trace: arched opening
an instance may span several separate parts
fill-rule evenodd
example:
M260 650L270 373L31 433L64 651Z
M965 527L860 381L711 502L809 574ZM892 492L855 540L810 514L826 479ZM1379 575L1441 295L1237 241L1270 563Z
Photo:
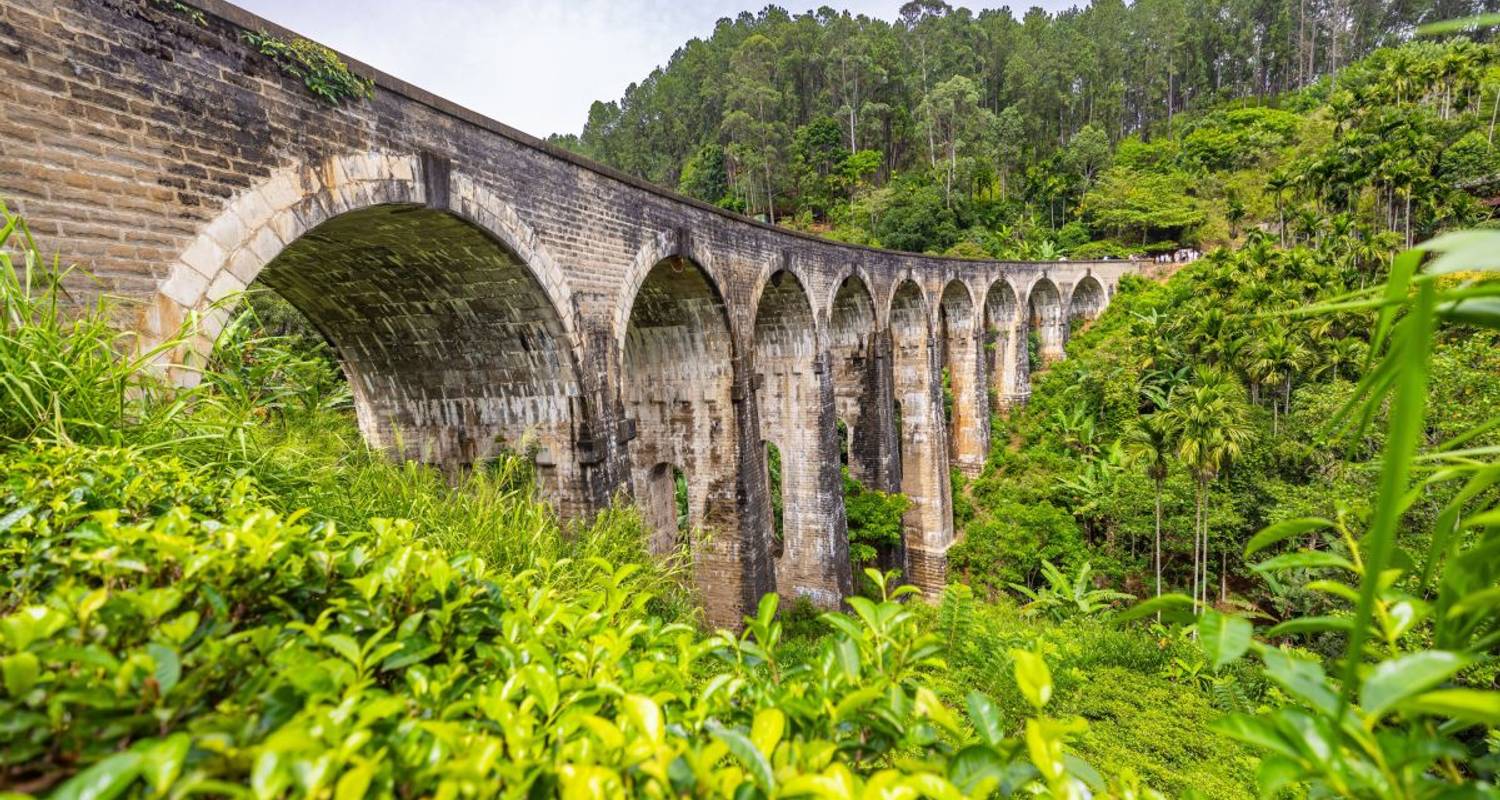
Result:
M874 344L875 330L875 308L868 286L857 276L850 276L841 283L834 296L829 312L828 340L836 416L844 423L848 433L842 438L846 442L847 466L852 477L868 486L883 487L884 483L878 479L881 436L876 429L879 414L871 413L878 406L880 379Z
M909 279L898 286L891 299L889 319L892 348L892 385L896 406L894 427L900 472L900 489L910 502L903 519L904 556L907 580L929 593L939 592L946 581L946 549L952 538L952 525L948 502L947 445L942 429L939 383L932 346L928 304L919 285Z
M993 409L1000 411L1011 409L1025 400L1025 346L1023 328L1015 292L1006 280L1000 279L991 285L985 299L986 361L988 365L989 389Z
M1037 361L1040 367L1062 359L1064 355L1065 331L1061 298L1057 286L1045 277L1039 279L1032 287L1028 298L1030 331L1036 338Z
M691 547L690 507L686 475L679 466L663 462L653 467L648 474L646 489L643 493L644 501L640 506L643 517L651 533L650 547L654 553L665 554Z
M733 400L733 348L723 301L704 271L689 260L671 256L655 264L642 282L630 309L622 358L622 415L634 424L635 438L629 443L629 461L638 504L645 509L653 527L653 552L666 553L663 545L675 540L680 529L691 533L695 569L712 611L719 596L710 583L729 577L709 575L704 562L712 553L695 539L702 533L717 551L732 551L737 537L735 500L739 450ZM686 518L681 525L667 525L668 516L658 509L673 507L679 494L685 497ZM667 483L657 471L661 464L671 464L681 475L681 491L676 478ZM714 539L721 531L728 541ZM737 605L737 596L725 599Z
M1097 318L1107 304L1106 292L1098 280L1091 275L1086 275L1075 285L1070 299L1068 313L1069 328L1068 332L1070 336L1085 324Z
M764 443L766 470L766 478L769 496L772 530L772 555L776 558L781 558L785 553L785 466L782 460L780 448L770 441Z
M950 460L970 477L979 474L983 466L987 440L984 395L981 378L983 366L974 304L968 289L960 281L951 281L945 288L940 301L940 322L944 355L946 420L948 424Z
M528 455L535 463L538 486L566 512L582 511L586 502L574 447L576 419L583 415L570 342L556 310L525 260L481 228L451 214L409 203L369 206L335 216L292 241L261 268L251 289L266 287L291 304L317 328L336 351L350 385L359 426L370 444L400 457L455 468L476 465L507 451Z
M836 420L836 436L838 443L840 466L847 469L850 463L851 442L849 425L842 419Z
M829 575L836 544L832 539L844 536L823 483L829 455L823 436L831 420L826 414L818 369L818 347L812 303L801 282L788 270L773 272L760 295L755 314L753 355L758 387L756 391L761 432L767 443L768 491L772 515L773 554L784 561L776 565L777 588L784 596L811 595L826 605L839 602L839 583Z

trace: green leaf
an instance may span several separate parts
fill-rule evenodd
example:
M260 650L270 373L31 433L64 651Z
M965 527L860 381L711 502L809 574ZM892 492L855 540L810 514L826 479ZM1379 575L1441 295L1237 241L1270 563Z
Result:
M1337 711L1338 697L1321 665L1314 661L1295 657L1279 649L1267 648L1261 651L1262 658L1266 665L1266 675L1289 693L1325 715L1334 715Z
M1315 616L1295 618L1285 621L1265 631L1265 637L1275 637L1334 631L1346 632L1350 629L1351 621L1348 617Z
M1247 557L1266 547L1289 538L1314 530L1334 527L1334 522L1321 518L1311 517L1286 520L1266 527L1253 536L1246 546L1243 554Z
M1042 657L1032 652L1018 649L1010 651L1014 661L1014 672L1017 683L1023 695L1033 707L1039 710L1045 706L1050 699L1053 688L1050 673Z
M1433 325L1434 288L1432 282L1424 282L1420 287L1407 317L1401 322L1398 341L1392 346L1391 357L1400 361L1400 371L1396 379L1395 396L1389 411L1387 442L1383 452L1375 507L1369 528L1362 542L1366 554L1359 598L1344 656L1345 668L1340 707L1347 705L1355 686L1381 580L1395 548L1395 539L1405 511L1403 500L1409 489L1412 460L1426 429L1426 400ZM1397 262L1407 257L1404 253Z
M983 741L992 746L998 746L1005 738L999 710L991 699L984 694L977 691L970 691L967 696L967 704L972 722Z
M94 764L71 778L51 795L52 800L107 800L118 796L125 791L140 773L142 757L138 752L128 751L113 755Z
M753 742L738 731L727 727L711 719L707 726L710 733L726 745L743 767L749 772L761 789L769 795L775 794L776 782L769 762Z
M1500 727L1500 692L1461 688L1449 688L1430 691L1401 703L1399 707L1406 712L1447 717L1469 723L1485 725L1492 728Z
M375 773L375 764L371 762L364 762L342 774L337 783L333 800L362 800L367 796L369 786Z
M158 684L160 693L165 696L179 681L181 676L181 662L175 650L171 648L160 644L148 644L146 648L154 663L153 676Z
M1425 265L1424 272L1430 275L1438 275L1462 271L1500 271L1500 232L1480 230L1465 230L1445 233L1423 244L1423 249L1440 254Z
M1304 551L1275 556L1250 567L1257 572L1273 572L1294 569L1310 569L1337 568L1356 573L1354 565L1346 559L1333 553L1322 551Z
M28 693L36 684L40 675L40 661L35 654L28 652L21 652L0 659L0 671L6 691L12 698L19 698Z
M1146 617L1159 612L1166 618L1176 621L1184 621L1192 618L1193 600L1186 595L1178 593L1169 593L1143 601L1118 614L1113 618L1117 622L1125 622Z
M1378 719L1395 706L1408 698L1438 686L1460 670L1472 663L1473 659L1462 654L1446 651L1433 650L1414 653L1380 662L1364 680L1360 695L1360 705L1369 716Z
M653 743L661 743L664 733L664 726L660 708L652 698L639 694L628 694L621 701L628 718L640 733Z
M1216 671L1241 657L1249 648L1254 627L1248 620L1210 610L1205 612L1200 619L1198 628L1201 644Z
M1210 722L1210 727L1230 738L1258 747L1295 758L1301 756L1296 748L1288 743L1276 727L1261 719L1242 714L1232 714Z
M165 796L180 774L191 745L191 740L187 733L175 733L161 740L142 742L131 749L139 751L142 757L141 766L141 775L158 796Z
M955 755L948 765L948 778L966 797L988 797L1005 777L1005 762L991 746L976 744L964 748Z
M750 737L753 744L764 754L769 757L773 754L784 733L786 725L786 715L781 711L774 708L766 708L758 711L753 719Z

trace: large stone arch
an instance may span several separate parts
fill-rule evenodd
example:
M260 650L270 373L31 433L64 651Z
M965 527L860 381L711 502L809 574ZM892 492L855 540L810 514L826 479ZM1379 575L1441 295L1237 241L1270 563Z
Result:
M989 388L998 409L1007 410L1024 403L1028 393L1025 322L1021 314L1017 291L1007 278L1001 276L991 284L986 294L984 307Z
M952 539L948 470L948 450L943 421L941 392L930 311L923 289L912 279L901 280L892 292L888 314L891 348L893 393L898 423L893 432L898 443L900 487L911 503L903 519L904 561L907 579L930 596L937 596L946 582L946 550Z
M895 489L885 431L889 429L890 399L888 370L883 370L882 341L878 327L879 314L867 279L860 272L854 271L844 276L829 299L826 325L830 367L833 383L835 415L846 438L839 451L846 454L851 476L872 488Z
M1085 323L1096 319L1108 304L1109 298L1106 287L1091 274L1084 274L1073 287L1068 304L1068 317L1070 325Z
M712 622L732 625L762 587L753 585L751 566L768 562L754 519L745 518L740 501L743 454L730 317L719 287L697 262L671 254L657 262L640 281L629 308L620 358L622 415L633 432L627 456L637 501L645 508L665 505L651 494L662 489L661 481L652 479L664 463L683 470L687 486L687 514L695 578ZM652 550L662 554L676 545L677 529L652 531Z
M200 314L201 325L183 358L205 358L240 292L257 281L279 292L324 333L340 357L350 380L361 430L371 445L399 456L454 468L479 463L507 450L534 454L541 488L566 512L580 512L590 504L576 450L578 427L587 416L579 387L572 301L560 269L511 207L467 175L443 171L443 207L428 204L430 183L418 157L373 152L338 156L313 166L283 169L234 198L174 262L143 325L146 341L167 340L189 314Z
M767 485L769 495L781 498L780 516L773 515L773 524L779 522L782 539L775 570L778 591L787 597L806 596L822 607L836 608L850 587L847 539L832 440L833 425L832 388L819 346L815 312L804 283L792 271L782 269L770 274L756 293L753 357L762 441L774 446L780 458L779 474L769 475L780 482ZM769 447L761 447L762 455L769 457Z
M982 469L987 447L987 419L985 398L979 313L970 288L964 281L955 279L944 285L939 302L940 342L942 346L942 367L946 372L952 411L944 415L948 427L950 460L968 476L977 476ZM944 397L945 406L950 401Z
M1063 359L1066 339L1065 311L1061 294L1056 284L1046 276L1040 276L1033 282L1027 293L1029 329L1037 334L1040 360L1043 366Z

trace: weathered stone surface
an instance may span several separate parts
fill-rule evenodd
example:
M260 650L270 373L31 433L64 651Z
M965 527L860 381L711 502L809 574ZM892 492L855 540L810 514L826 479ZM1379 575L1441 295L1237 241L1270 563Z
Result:
M772 588L834 606L849 587L839 454L867 485L911 493L905 545L889 562L930 593L940 588L953 535L948 463L976 471L987 447L987 394L1003 408L1027 396L1026 326L1039 330L1044 360L1060 358L1070 320L1097 315L1131 263L995 263L936 258L839 245L738 217L599 167L355 62L354 69L377 79L374 99L331 108L242 42L245 29L293 35L220 0L194 1L208 16L203 27L148 0L0 0L0 193L47 242L94 276L77 284L79 298L99 291L136 301L134 324L148 344L165 340L196 315L214 333L243 285L270 286L307 313L346 363L364 435L396 455L461 468L509 448L534 454L545 492L566 515L587 514L623 490L635 494L655 528L657 548L690 547L710 621L732 625ZM782 451L784 536L777 556L765 463L767 441ZM686 529L679 531L674 485L679 470L687 487ZM953 425L944 418L941 376L946 367L954 390Z

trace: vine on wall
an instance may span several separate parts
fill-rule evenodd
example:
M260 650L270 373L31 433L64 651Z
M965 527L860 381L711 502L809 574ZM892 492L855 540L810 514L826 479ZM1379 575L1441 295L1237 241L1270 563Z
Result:
M270 57L286 74L302 79L308 90L332 105L338 105L347 100L360 100L373 96L373 80L356 75L334 51L313 41L298 37L289 42L264 32L257 33L245 32L242 37L263 55Z

